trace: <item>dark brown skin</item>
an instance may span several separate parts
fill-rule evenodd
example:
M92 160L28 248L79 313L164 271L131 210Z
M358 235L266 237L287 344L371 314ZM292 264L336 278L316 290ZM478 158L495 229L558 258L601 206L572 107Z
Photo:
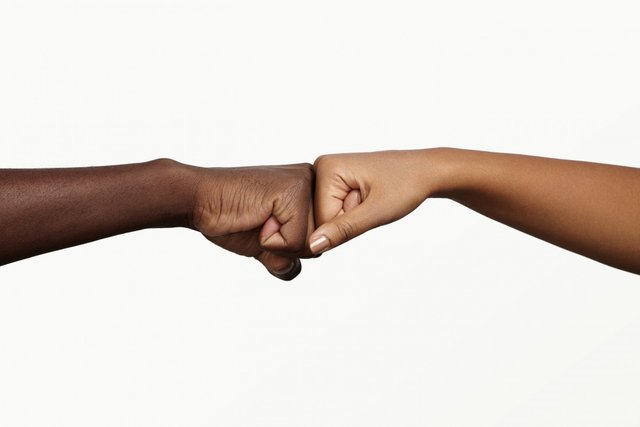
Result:
M305 244L314 227L312 200L313 176L311 164L247 168L198 168L161 158L147 163L100 167L57 169L0 169L0 265L56 250L140 229L162 227L187 227L197 230L214 243L233 252L258 259L275 276L283 280L292 280L301 270L299 258L311 256Z

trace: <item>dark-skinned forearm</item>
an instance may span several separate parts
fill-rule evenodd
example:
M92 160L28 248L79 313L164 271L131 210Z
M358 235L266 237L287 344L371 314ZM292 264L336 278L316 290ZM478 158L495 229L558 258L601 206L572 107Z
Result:
M115 235L151 227L173 227L190 225L195 186L194 174L190 168L170 160L162 159L145 163L114 166L59 169L0 169L0 265L47 252Z
M438 149L436 154L444 172L442 188L434 195L452 199L480 213L512 227L572 251L621 269L640 274L640 169L619 166L517 155L450 149Z

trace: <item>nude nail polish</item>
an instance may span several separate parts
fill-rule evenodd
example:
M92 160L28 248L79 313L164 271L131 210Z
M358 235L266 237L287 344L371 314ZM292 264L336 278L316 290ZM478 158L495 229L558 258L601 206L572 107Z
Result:
M323 235L321 235L310 243L310 249L313 254L319 254L329 249L330 245L330 243L327 237Z

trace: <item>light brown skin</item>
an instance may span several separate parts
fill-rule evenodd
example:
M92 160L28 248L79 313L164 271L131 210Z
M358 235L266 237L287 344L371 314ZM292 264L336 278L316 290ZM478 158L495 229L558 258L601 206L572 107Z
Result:
M185 165L164 158L146 163L92 168L0 170L0 265L48 252L127 232L154 227L188 227L197 230L214 243L233 252L258 259L272 274L283 280L292 280L300 271L299 257L310 257L305 243L314 228L312 202L313 172L310 164L247 168L201 168Z
M449 198L502 223L559 246L620 269L640 275L640 169L593 163L445 148L435 149L328 155L319 157L315 163L316 176L315 219L319 227L309 239L313 253L320 253L337 246L373 228L399 219L408 214L429 197Z

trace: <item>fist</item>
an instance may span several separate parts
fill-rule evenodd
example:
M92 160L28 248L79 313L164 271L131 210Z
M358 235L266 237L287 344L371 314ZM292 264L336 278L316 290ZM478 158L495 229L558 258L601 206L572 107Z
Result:
M315 163L316 180L315 197L315 219L319 228L311 235L310 245L312 252L318 254L338 246L371 229L400 219L415 209L433 192L435 181L435 169L429 161L426 150L414 150L412 151L391 151L381 152L327 155L319 157Z
M315 228L312 198L314 182L313 167L307 163L296 165L234 168L213 168L200 170L194 198L193 226L212 242L232 252L257 259L275 276L283 280L291 280L301 272L300 258L312 257L306 242Z

